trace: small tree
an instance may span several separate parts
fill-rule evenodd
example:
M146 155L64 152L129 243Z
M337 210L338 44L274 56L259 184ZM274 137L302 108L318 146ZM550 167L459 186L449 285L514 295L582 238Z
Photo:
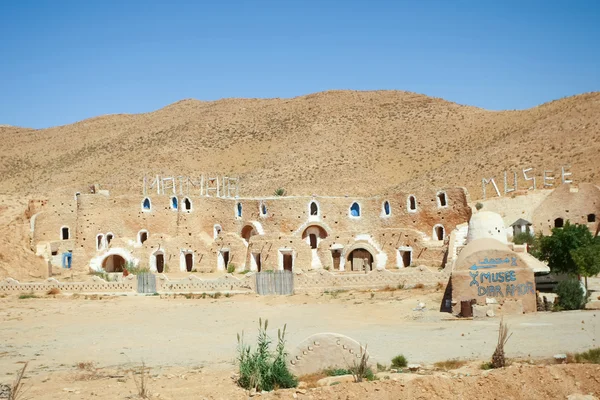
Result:
M551 236L542 236L540 240L540 259L547 262L552 272L565 273L565 274L576 275L580 273L579 267L575 262L571 254L578 249L589 245L593 243L593 237L586 225L571 225L568 220L562 228L553 228Z
M588 285L587 278L600 274L600 243L597 239L595 242L589 245L570 251L571 256L578 268L579 274L585 277L585 283L586 291L588 291Z

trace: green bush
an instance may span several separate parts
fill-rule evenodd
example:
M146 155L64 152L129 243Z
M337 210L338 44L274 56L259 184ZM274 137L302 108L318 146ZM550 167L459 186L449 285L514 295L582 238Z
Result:
M576 362L581 363L589 363L600 364L600 348L594 348L582 353L579 353L575 354L575 358Z
M533 245L535 238L531 233L527 232L521 232L514 236L513 241L515 244L520 245L526 244L529 245Z
M285 189L280 187L281 188L277 188L274 192L274 195L280 197L280 196L284 196L285 194Z
M292 388L297 386L298 382L296 378L288 369L286 361L287 353L285 350L285 335L286 325L282 330L278 330L278 341L275 352L271 352L269 348L272 341L266 332L269 322L265 320L264 327L260 318L259 320L259 331L256 349L253 351L250 345L245 345L243 334L238 334L238 350L239 374L238 385L247 390L253 389L260 391L269 391L280 388Z
M234 264L230 263L229 263L227 267L227 272L229 273L233 273L235 272L235 268L236 268Z
M483 204L479 202L478 201L475 205L475 207L477 210L481 210L483 208Z
M340 368L331 368L323 371L324 374L328 376L334 376L351 375L352 373L353 372L348 369Z
M399 368L403 368L407 367L408 362L404 355L398 355L391 360L392 362L391 367L396 369Z
M581 308L585 303L585 297L584 292L579 281L575 279L569 279L564 281L559 282L555 290L555 291L558 296L558 304L562 309L567 310L576 310Z

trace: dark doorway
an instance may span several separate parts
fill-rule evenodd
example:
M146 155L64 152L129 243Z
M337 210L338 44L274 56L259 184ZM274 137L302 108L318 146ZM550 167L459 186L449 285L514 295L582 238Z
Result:
M69 228L67 227L63 227L61 230L61 234L62 240L68 240L70 235L69 234Z
M253 257L257 272L261 272L262 268L261 261L261 254L259 253L253 253L252 256Z
M332 254L333 266L333 270L338 270L340 269L341 251L342 250L336 249L332 250L331 249Z
M191 201L187 198L185 198L184 201L184 207L186 211L190 211L191 209Z
M151 209L151 205L150 200L149 198L145 198L143 202L143 209L145 210L149 210Z
M292 271L293 269L293 257L291 253L283 253L283 269L287 271Z
M223 262L225 269L226 271L228 266L229 260L229 251L221 251L222 259L223 257Z
M142 232L140 232L140 244L143 244L146 240L147 242L148 237L148 233L144 231Z
M444 193L440 193L437 195L439 202L439 203L441 207L445 207L447 204L446 194Z
M107 245L111 245L110 244L113 238L113 234L107 234L106 239Z
M588 214L587 218L587 222L590 223L592 223L596 221L596 215L594 214Z
M126 263L125 259L121 256L117 255L111 255L106 257L103 263L103 269L107 272L123 272L123 268L124 268Z
M444 240L444 230L443 226L436 226L434 230L435 231L435 235L438 241L439 240Z
M164 271L164 255L162 254L156 254L155 256L156 262L156 266L158 274L159 273L163 273Z
M348 261L350 262L352 267L352 271L371 271L372 269L373 257L369 251L364 249L354 249L348 257Z
M564 220L561 218L556 218L554 221L554 226L557 228L563 228L564 224Z
M317 249L317 238L316 234L311 234L310 233L309 238L311 249Z
M404 267L408 267L411 265L412 261L412 250L401 250L399 251L402 262L402 266Z
M193 269L193 254L191 253L187 253L185 254L185 258L186 268L187 272L191 272Z

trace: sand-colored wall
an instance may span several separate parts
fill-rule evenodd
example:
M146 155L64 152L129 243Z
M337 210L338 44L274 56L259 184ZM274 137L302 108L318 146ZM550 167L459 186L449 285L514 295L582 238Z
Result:
M540 205L536 207L533 213L533 225L535 230L546 235L551 234L555 219L562 218L565 222L568 220L573 224L578 224L587 225L592 232L596 232L600 218L600 188L592 184L583 183L578 185L570 185L566 184L562 185L553 191ZM591 223L587 223L588 214L594 214L596 221Z
M345 260L353 248L362 247L372 252L374 257L373 268L398 268L398 247L412 247L413 262L438 267L443 265L448 241L432 240L434 226L440 224L444 226L446 239L457 225L468 221L471 214L465 189L459 188L443 189L447 199L447 206L441 207L437 199L438 190L425 190L413 193L397 193L384 197L361 198L343 197L287 197L227 199L211 197L189 196L192 206L190 211L183 210L184 196L178 195L179 209L172 209L169 195L150 195L151 211L142 210L142 195L112 196L101 194L80 194L76 196L52 199L37 216L33 237L34 247L55 249L58 255L51 259L56 266L60 263L60 254L70 249L73 253L73 268L84 270L90 265L100 265L107 254L126 254L128 259L137 260L143 266L149 265L154 252L160 249L164 254L168 271L180 270L181 250L188 250L194 253L194 270L207 272L217 270L219 253L224 250L229 251L229 259L239 270L250 269L251 253L261 253L262 269L282 269L280 250L291 249L294 255L294 268L311 269L315 263L308 238L303 234L307 227L318 226L324 233L319 241L317 252L319 267L333 268L332 248L339 248ZM97 249L97 235L114 234L110 245ZM407 210L407 199L410 194L417 196L417 211ZM240 236L244 226L251 226L255 234L247 241ZM70 226L71 240L60 240L61 226ZM350 217L350 207L356 201L360 206L360 217ZM139 230L148 230L149 238L142 246L138 242ZM317 216L310 215L310 204L313 200L320 208ZM386 200L390 205L390 215L385 215L383 205ZM214 227L217 223L222 229L218 237L214 238ZM238 202L242 204L242 216L238 217L236 207ZM263 203L266 207L266 215L260 211Z
M518 255L507 247L503 250L499 246L491 247L484 243L478 248L465 247L466 254L459 256L452 272L451 282L452 288L452 309L454 314L459 314L461 310L461 301L465 301L475 299L478 305L486 305L487 299L494 299L499 305L503 305L506 301L521 301L523 306L523 312L536 312L536 298L534 273ZM473 247L478 245L477 241L472 243ZM490 239L480 239L485 241Z

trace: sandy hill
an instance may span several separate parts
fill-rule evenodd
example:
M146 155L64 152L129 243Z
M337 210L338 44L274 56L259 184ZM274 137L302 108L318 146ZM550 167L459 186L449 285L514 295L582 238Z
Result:
M546 169L557 171L561 165L569 164L575 180L598 182L600 167L600 92L584 94L551 102L528 110L495 112L457 104L417 94L397 91L330 91L289 99L228 99L211 102L184 100L147 114L102 116L63 126L39 130L0 126L0 193L46 193L61 187L83 190L92 182L117 192L140 191L143 174L196 175L202 172L237 175L242 178L241 195L270 195L276 187L285 187L289 194L377 194L397 186L409 188L421 184L466 186L474 199L480 197L482 177L495 176L499 185L503 183L502 171L534 166L537 177Z

